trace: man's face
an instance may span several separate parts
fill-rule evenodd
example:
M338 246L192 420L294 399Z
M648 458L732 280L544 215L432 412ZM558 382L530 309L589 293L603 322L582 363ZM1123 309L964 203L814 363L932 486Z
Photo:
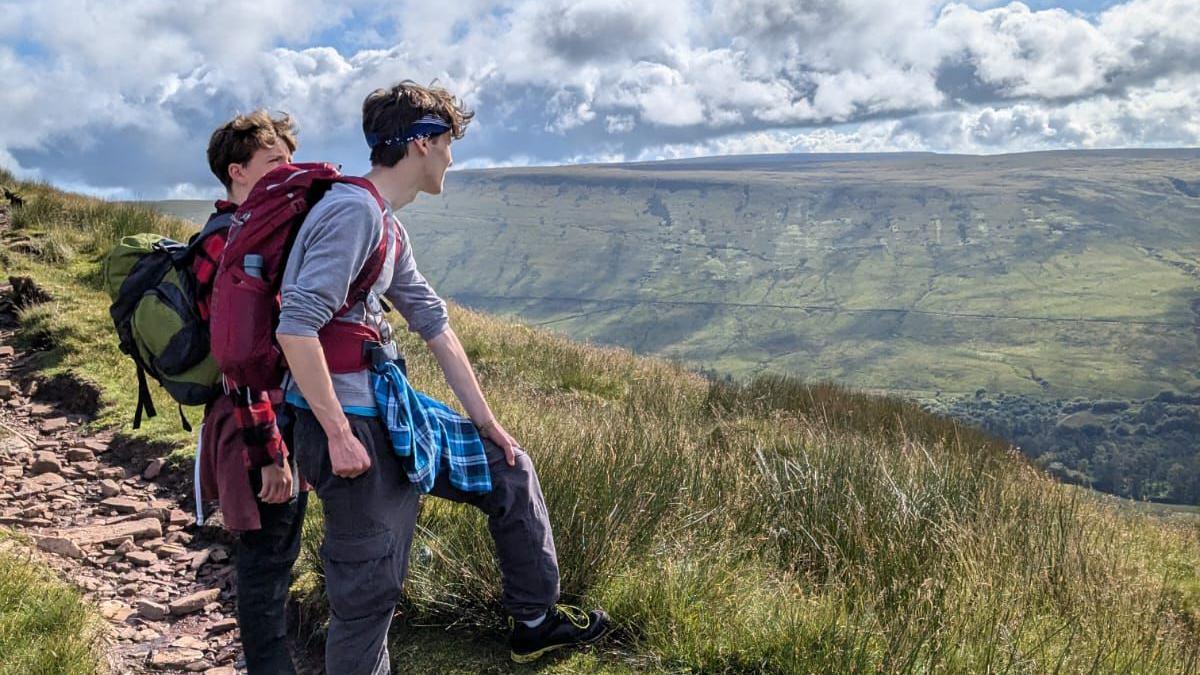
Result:
M440 194L443 189L444 177L447 170L453 163L451 150L452 134L447 132L434 137L427 140L429 152L425 159L426 170L423 191L429 194Z
M285 142L276 142L273 146L260 148L255 151L248 162L239 166L241 170L241 181L236 176L233 181L242 183L248 191L267 173L274 168L280 165L291 161L291 155Z
M229 198L235 203L240 203L246 199L253 187L264 175L277 166L291 161L291 153L286 143L278 142L272 146L258 148L247 162L240 164L231 164L228 169L231 182L229 190Z

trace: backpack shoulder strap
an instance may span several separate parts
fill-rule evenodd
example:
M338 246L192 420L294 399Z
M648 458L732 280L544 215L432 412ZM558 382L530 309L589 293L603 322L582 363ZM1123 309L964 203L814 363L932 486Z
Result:
M402 243L398 234L398 228L394 219L386 207L386 203L371 182L361 177L342 177L337 181L352 184L366 190L374 197L382 212L384 221L379 242L365 263L362 269L351 285L344 305L335 313L334 317L339 317L347 313L354 305L364 300L379 277L386 262L389 236L396 241L397 254Z

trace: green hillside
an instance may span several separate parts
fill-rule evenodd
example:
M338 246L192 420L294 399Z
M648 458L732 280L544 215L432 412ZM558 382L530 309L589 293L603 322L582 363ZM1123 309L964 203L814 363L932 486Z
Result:
M1056 396L1153 396L1163 389L1200 387L1196 327L1200 322L1200 201L1188 191L1200 185L1200 153L1193 151L1136 152L1054 153L997 157L913 156L701 161L607 167L502 170L454 174L443 197L421 199L404 217L420 243L421 267L440 289L471 306L518 314L530 322L548 322L571 335L616 344L734 374L785 373L895 391L965 393L978 389Z
M403 212L422 269L440 291L466 305L564 332L571 336L674 359L719 375L784 374L903 394L1006 435L1059 477L1124 495L1194 503L1200 499L1200 466L1192 440L1200 427L1200 408L1144 404L1164 391L1200 391L1200 150L1056 152L983 157L922 154L750 156L617 165L463 171L450 174L444 196L423 196ZM1088 434L1056 423L1069 409L1117 398L1147 415L1131 424L1113 418Z
M604 604L620 628L603 649L541 664L542 672L830 672L1165 673L1196 672L1200 653L1200 541L1195 525L1124 510L1085 491L1050 480L993 437L924 411L908 401L768 375L743 384L711 381L659 360L578 344L558 335L453 306L451 315L498 415L535 457L555 528L566 600ZM22 183L25 206L16 211L0 257L5 272L31 275L53 299L23 311L23 339L46 372L65 372L99 384L106 406L96 425L124 421L132 408L133 372L120 364L97 274L100 257L119 236L148 229L184 232L180 224L137 207L101 203ZM504 664L491 659L502 630L496 568L483 518L468 508L427 499L422 509L418 542L430 555L415 557L395 638L396 667L405 671L503 672ZM294 588L305 629L320 638L323 603L319 562L311 553L322 532L315 504L305 532L306 550ZM414 335L401 332L415 386L450 399L433 361ZM138 437L189 445L165 414L144 427ZM432 626L456 626L455 639L419 637Z
M417 242L421 268L440 291L476 308L516 314L570 334L735 374L784 373L894 391L968 393L978 389L1042 395L1151 397L1164 389L1200 388L1200 361L1196 357L1200 302L1200 150L1048 152L990 157L899 154L722 158L639 164L465 171L450 174L442 197L423 196L403 214ZM168 209L187 214L178 201Z

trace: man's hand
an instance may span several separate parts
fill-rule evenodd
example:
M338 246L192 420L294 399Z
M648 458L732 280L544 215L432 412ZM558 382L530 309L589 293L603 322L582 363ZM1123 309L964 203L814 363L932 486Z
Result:
M273 504L284 503L291 499L293 480L289 464L285 461L282 466L274 464L269 464L261 467L262 488L258 494L258 498L265 503Z
M371 467L371 460L362 444L347 427L345 430L329 437L328 448L333 473L337 476L348 479L356 477L366 472Z
M437 360L450 386L472 420L487 420L477 425L480 435L491 440L505 452L506 459L508 466L515 466L515 451L522 448L517 442L494 418L480 388L467 355L453 329L447 326L445 330L427 341L427 345Z
M517 442L499 423L494 417L487 423L478 427L481 435L491 440L504 451L508 466L515 466L515 451L522 448Z

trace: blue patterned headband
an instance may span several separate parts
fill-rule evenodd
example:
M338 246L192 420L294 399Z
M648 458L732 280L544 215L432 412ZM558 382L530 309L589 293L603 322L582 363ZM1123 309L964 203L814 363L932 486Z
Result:
M366 141L371 150L380 145L389 146L406 144L411 141L436 135L449 131L452 127L442 119L434 115L426 115L418 120L398 135L393 137L384 139L374 134L366 134Z

